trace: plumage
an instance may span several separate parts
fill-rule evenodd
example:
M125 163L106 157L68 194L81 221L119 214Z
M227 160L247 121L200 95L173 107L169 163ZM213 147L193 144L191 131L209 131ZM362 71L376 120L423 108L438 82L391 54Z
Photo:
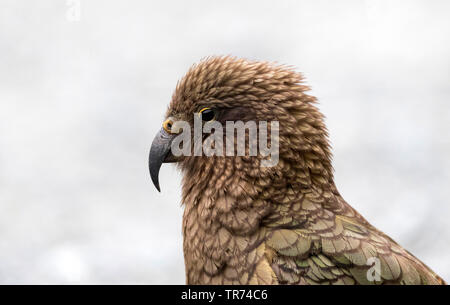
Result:
M251 157L247 156L184 156L176 161L183 174L182 201L184 205L183 226L183 243L187 284L445 284L443 280L419 260L386 235L371 225L341 197L334 183L331 150L323 116L316 106L316 99L306 93L309 89L302 81L302 76L290 67L263 62L256 62L230 57L210 57L192 67L177 85L165 117L192 122L192 115L205 106L220 110L216 120L225 125L225 121L276 120L280 122L279 147L279 163L273 167L260 167L262 156ZM367 276L374 264L373 258L379 263L379 281Z

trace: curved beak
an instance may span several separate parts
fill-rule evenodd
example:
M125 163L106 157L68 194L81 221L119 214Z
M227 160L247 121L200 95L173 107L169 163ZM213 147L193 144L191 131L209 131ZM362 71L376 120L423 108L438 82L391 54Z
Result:
M160 168L162 163L175 162L175 161L170 151L171 149L171 144L176 135L177 134L171 134L165 131L162 127L153 140L149 155L149 169L151 178L153 183L158 191L160 191L159 180L158 176Z

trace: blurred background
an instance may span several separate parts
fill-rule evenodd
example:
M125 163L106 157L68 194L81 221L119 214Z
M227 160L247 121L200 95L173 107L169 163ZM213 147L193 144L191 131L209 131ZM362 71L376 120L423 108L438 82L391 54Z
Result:
M147 167L148 150L161 122L177 81L193 63L208 55L231 55L292 65L304 73L326 117L334 152L337 185L343 197L371 222L421 259L445 279L450 282L450 21L450 2L417 0L275 1L146 1L50 0L36 1L0 0L0 284L88 283L93 284L181 284L185 283L181 232L180 175L171 164L163 166L160 176L162 192L158 194L150 180Z

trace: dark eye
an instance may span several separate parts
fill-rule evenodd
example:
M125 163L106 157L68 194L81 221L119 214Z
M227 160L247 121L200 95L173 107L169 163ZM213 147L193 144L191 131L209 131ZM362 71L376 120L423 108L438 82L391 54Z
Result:
M207 108L203 108L199 113L201 114L203 122L204 121L210 121L214 119L215 117L215 113L213 109Z

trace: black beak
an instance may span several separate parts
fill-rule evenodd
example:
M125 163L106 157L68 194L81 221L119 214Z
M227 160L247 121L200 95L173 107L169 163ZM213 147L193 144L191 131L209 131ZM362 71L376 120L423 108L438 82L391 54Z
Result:
M149 156L149 169L151 178L153 183L158 191L160 191L159 181L158 177L160 168L162 163L169 162L174 162L172 155L170 152L171 148L171 144L176 135L177 134L170 134L162 128L155 137L152 143Z

